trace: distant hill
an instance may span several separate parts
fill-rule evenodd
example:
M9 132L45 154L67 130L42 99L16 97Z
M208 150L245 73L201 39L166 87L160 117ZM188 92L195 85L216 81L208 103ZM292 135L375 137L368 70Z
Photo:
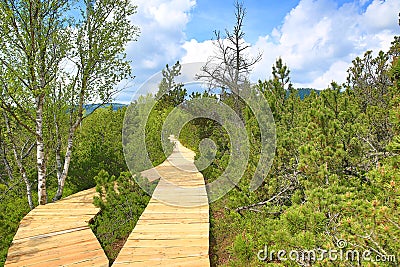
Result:
M305 97L310 95L312 93L310 92L314 92L318 95L320 94L320 90L318 90L311 88L296 88L295 90L297 91L300 98L301 99L303 100ZM287 93L287 97L288 97L290 93L288 90Z
M311 94L311 92L314 92L319 95L320 94L320 90L312 89L314 88L296 88L295 90L297 91L299 96L302 100L307 96ZM115 111L127 106L126 104L116 103L108 103L103 105L99 108L108 108L106 107L112 106L113 110ZM85 109L87 114L88 114L92 113L95 109L99 107L102 104L88 104L84 105L84 109ZM289 91L287 91L287 98L289 95Z
M117 103L108 103L103 105L99 108L106 108L112 106L112 109L115 111L124 107L128 105L125 104ZM95 109L99 107L102 104L86 104L85 106L84 104L84 109L85 109L87 114L88 114L92 113Z

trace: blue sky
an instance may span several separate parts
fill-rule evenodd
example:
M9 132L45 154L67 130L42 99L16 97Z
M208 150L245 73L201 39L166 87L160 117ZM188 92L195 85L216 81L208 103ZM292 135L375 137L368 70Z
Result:
M333 79L339 83L345 81L347 69L355 57L361 55L367 50L379 51L388 49L395 35L400 35L400 28L398 24L398 15L400 8L399 0L291 0L278 1L272 0L244 0L243 3L247 10L244 29L246 33L245 41L252 45L249 55L263 52L263 59L254 69L251 77L253 81L268 79L271 75L271 68L277 57L281 57L291 70L291 79L296 87L311 87L324 90ZM133 81L129 81L126 89L116 97L116 101L125 103L130 101L135 91L152 75L158 72L167 64L173 65L178 59L181 63L204 62L213 52L212 38L214 29L223 32L225 28L231 29L234 24L234 1L188 0L131 0L138 6L137 13L132 18L132 22L142 29L138 41L130 43L127 49L128 58L132 61L133 73L136 77Z
M201 0L196 2L196 6L191 13L191 19L189 22L185 31L188 39L192 39L193 38L199 41L204 41L210 39L213 35L213 30L219 30L223 31L226 28L231 29L234 24L235 19L234 14L234 1L223 1ZM283 1L266 0L268 1L250 0L244 2L247 12L245 24L246 40L250 42L255 42L260 35L269 33L276 27L281 24L286 14L298 4L299 0Z

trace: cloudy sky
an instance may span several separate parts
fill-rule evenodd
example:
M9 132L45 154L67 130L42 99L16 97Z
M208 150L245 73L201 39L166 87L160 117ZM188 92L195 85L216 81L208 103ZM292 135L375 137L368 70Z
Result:
M400 0L355 0L351 1L347 0L243 0L247 13L244 28L246 35L244 40L252 45L251 53L263 52L263 59L255 68L251 77L254 81L271 77L271 68L277 57L281 57L291 70L291 79L296 87L310 87L323 90L334 80L340 83L345 81L347 68L355 57L363 54L366 50L387 51L394 36L400 34L400 28L398 24L398 15L400 8ZM178 59L181 63L204 62L213 52L212 38L214 30L232 29L234 22L234 1L196 0L132 0L137 7L137 13L132 18L133 23L141 28L141 32L137 42L132 42L127 49L128 58L132 61L133 73L136 78L128 83L128 87L115 98L120 102L128 102L134 93L148 78L162 69L167 63L173 65Z

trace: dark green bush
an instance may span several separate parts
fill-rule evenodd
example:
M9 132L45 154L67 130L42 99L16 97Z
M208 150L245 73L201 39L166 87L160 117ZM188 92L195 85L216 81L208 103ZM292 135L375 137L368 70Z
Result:
M96 190L99 195L94 198L94 204L101 209L100 213L95 217L91 223L91 227L93 231L98 239L111 263L114 261L127 238L133 229L142 213L146 207L150 198L135 181L134 177L128 172L122 172L118 178L110 174L102 169L95 178L96 184ZM153 191L157 182L147 184Z

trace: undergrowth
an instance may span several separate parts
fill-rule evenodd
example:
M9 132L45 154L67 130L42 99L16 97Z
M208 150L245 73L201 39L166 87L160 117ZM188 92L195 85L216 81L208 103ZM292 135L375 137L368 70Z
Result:
M99 195L94 197L94 202L95 206L100 208L99 214L92 220L90 225L92 230L96 236L105 252L110 262L110 266L113 263L147 205L151 197L135 182L139 179L146 179L138 175L134 178L129 172L121 172L118 178L103 170L95 177L97 194ZM147 183L148 188L145 191L152 192L159 181L155 181L151 183ZM141 186L145 183L140 182Z

